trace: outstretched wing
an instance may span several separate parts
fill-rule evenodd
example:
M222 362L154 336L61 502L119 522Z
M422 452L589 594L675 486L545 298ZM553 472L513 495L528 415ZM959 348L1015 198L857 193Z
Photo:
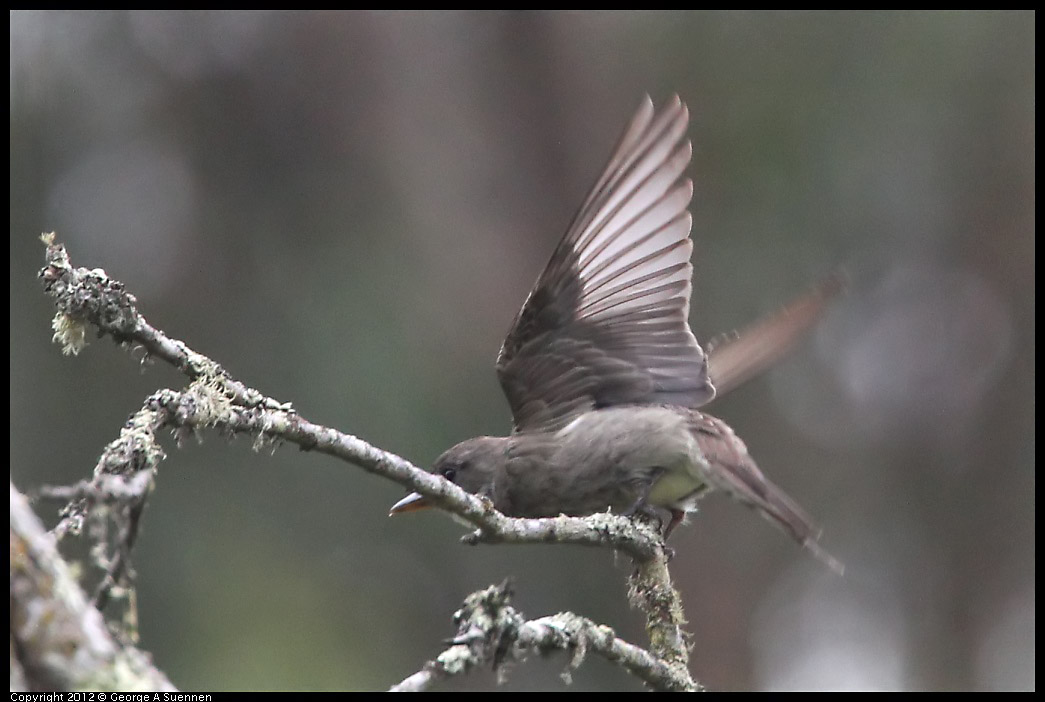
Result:
M708 377L707 358L687 325L692 277L689 203L693 184L681 176L691 157L691 145L684 139L689 113L676 95L657 114L648 96L627 127L606 167L580 209L517 316L497 358L497 372L513 413L516 431L560 426L581 411L622 404L665 404L696 408L711 400L716 392Z
M706 344L706 352L709 359L710 375L719 397L762 373L780 360L820 321L832 301L845 290L846 278L843 270L836 270L815 287L776 312L752 324L740 331L717 336Z

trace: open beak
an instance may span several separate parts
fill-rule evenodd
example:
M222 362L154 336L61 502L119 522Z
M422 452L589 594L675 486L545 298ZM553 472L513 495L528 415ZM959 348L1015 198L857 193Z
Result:
M413 492L396 503L390 508L389 516L424 509L430 507L430 505L425 497L419 493Z

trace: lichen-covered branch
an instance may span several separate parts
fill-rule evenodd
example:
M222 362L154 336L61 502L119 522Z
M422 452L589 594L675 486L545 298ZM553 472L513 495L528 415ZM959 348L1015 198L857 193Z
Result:
M98 610L91 606L56 549L54 536L49 534L29 506L27 500L12 485L10 492L11 658L19 673L17 682L29 690L64 690L175 691L174 687L164 674L155 668L145 654L135 648L116 642L110 634Z
M151 486L156 464L165 457L154 438L161 429L171 429L178 439L208 427L229 435L242 434L253 436L255 447L284 442L339 458L425 495L433 503L473 524L477 529L462 539L468 543L557 543L609 547L630 555L638 566L632 578L632 603L645 613L654 654L680 679L689 679L685 669L689 653L680 629L683 623L680 601L670 581L665 547L658 531L646 524L608 513L579 518L515 519L497 512L489 501L472 495L447 480L417 468L408 461L346 433L307 421L288 404L272 399L232 378L220 365L150 325L138 311L136 298L101 269L74 268L64 247L56 243L53 234L42 237L47 246L46 264L40 273L46 291L54 298L58 313L54 321L55 339L67 353L77 353L83 346L88 324L97 328L99 336L108 335L125 347L144 350L146 357L159 358L181 370L191 381L185 390L164 389L150 395L99 460L93 480L69 492L71 499L58 532L78 531L92 507L116 503L140 516L140 507ZM109 563L107 582L114 582L126 567L127 545L133 543L134 530L125 528L131 520L123 519L121 550ZM148 477L137 490L130 490L128 482L145 473Z
M233 379L215 362L149 324L137 309L137 299L127 291L121 282L111 278L101 269L74 268L63 245L56 243L54 232L40 237L46 246L46 264L39 274L46 292L53 297L58 311L52 323L54 342L60 343L64 354L77 354L86 346L86 324L97 327L99 336L110 335L118 344L139 346L146 355L141 362L146 362L150 356L164 360L194 380L201 377L220 378L225 389L236 402L249 406L259 405L280 406L273 400Z
M91 602L100 611L104 611L113 594L128 595L124 618L124 630L132 639L136 638L137 618L130 586L133 581L131 554L138 537L146 500L152 489L158 464L166 456L154 438L161 425L157 412L146 407L131 416L122 429L119 437L107 445L95 467L92 479L72 486L41 486L34 493L41 497L68 501L60 513L61 519L52 532L59 540L68 534L79 534L87 524L92 541L91 562L103 572Z
M449 646L420 670L392 687L390 692L423 691L439 680L465 673L478 666L493 666L501 678L506 674L507 664L522 662L534 653L545 655L561 650L570 656L562 675L564 681L570 682L572 672L580 666L588 653L596 653L621 666L657 691L693 691L701 689L690 677L685 667L669 664L647 651L616 637L612 629L571 613L562 613L528 621L510 605L511 586L506 582L474 593L465 600L463 607L454 614L456 633Z
M652 652L667 664L681 670L688 669L689 648L683 628L686 622L679 594L672 585L665 555L636 563L636 568L629 578L629 599L632 605L646 614L646 628Z
M288 404L276 401L230 377L220 365L150 325L138 311L136 298L101 269L74 268L63 245L56 243L53 235L45 235L46 264L40 273L46 291L54 298L60 315L69 319L56 327L67 331L55 333L55 340L71 352L78 352L85 333L67 333L88 323L123 345L142 347L151 356L165 360L184 372L193 381L186 391L162 390L149 397L118 439L109 446L95 471L96 475L124 473L129 475L163 457L154 448L154 433L164 426L184 432L210 427L232 434L251 434L258 446L268 442L290 441L303 449L332 455L426 495L436 505L455 513L479 528L465 539L470 543L561 543L614 547L643 562L663 552L663 543L656 531L618 515L602 514L584 518L512 519L496 511L488 501L476 497L440 477L421 470L403 458L373 446L354 436L306 420Z

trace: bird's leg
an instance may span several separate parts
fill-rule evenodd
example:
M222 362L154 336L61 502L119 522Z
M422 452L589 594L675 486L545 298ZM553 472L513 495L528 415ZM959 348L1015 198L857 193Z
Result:
M648 498L653 486L658 478L662 475L664 469L658 469L650 478L650 480L639 482L638 495L635 502L621 514L629 518L638 515L656 521L658 532L662 533L662 538L665 542L670 533L681 521L685 514L681 511L672 509L670 510L672 517L665 530L663 520L659 511L648 504ZM674 557L674 550L664 545L664 551L669 561Z
M658 521L658 531L662 525L660 518L655 509L649 506L647 501L655 480L651 478L650 480L646 481L637 482L638 492L637 498L631 506L626 510L622 512L622 516L631 517L639 515L649 518L654 518Z
M670 520L664 530L663 537L665 541L666 541L672 532L683 520L686 514L687 513L683 510L668 508L671 515Z
M666 541L675 528L683 521L687 513L685 509L677 509L672 507L668 507L671 518L664 532L664 539ZM707 485L702 485L689 495L684 502L694 500L703 494L709 489Z
M668 535L681 518L675 520L675 510L671 510L672 514L672 521L668 524L668 528L664 530L664 523L660 512L645 502L645 496L638 499L628 510L622 513L622 515L630 518L640 516L651 520L655 520L658 534L661 534L662 542L661 546L668 561L674 558L675 552L673 548L669 547L665 543ZM647 488L646 493L650 492Z

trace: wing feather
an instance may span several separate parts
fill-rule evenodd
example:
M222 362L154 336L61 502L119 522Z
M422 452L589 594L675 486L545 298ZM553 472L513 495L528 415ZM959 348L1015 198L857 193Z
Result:
M498 375L512 409L516 431L560 426L582 411L620 404L670 404L695 408L713 399L715 391L708 377L707 358L687 325L692 277L689 203L693 193L691 181L682 177L693 152L685 137L689 112L676 95L657 112L647 96L625 130L609 160L517 316L497 358Z

